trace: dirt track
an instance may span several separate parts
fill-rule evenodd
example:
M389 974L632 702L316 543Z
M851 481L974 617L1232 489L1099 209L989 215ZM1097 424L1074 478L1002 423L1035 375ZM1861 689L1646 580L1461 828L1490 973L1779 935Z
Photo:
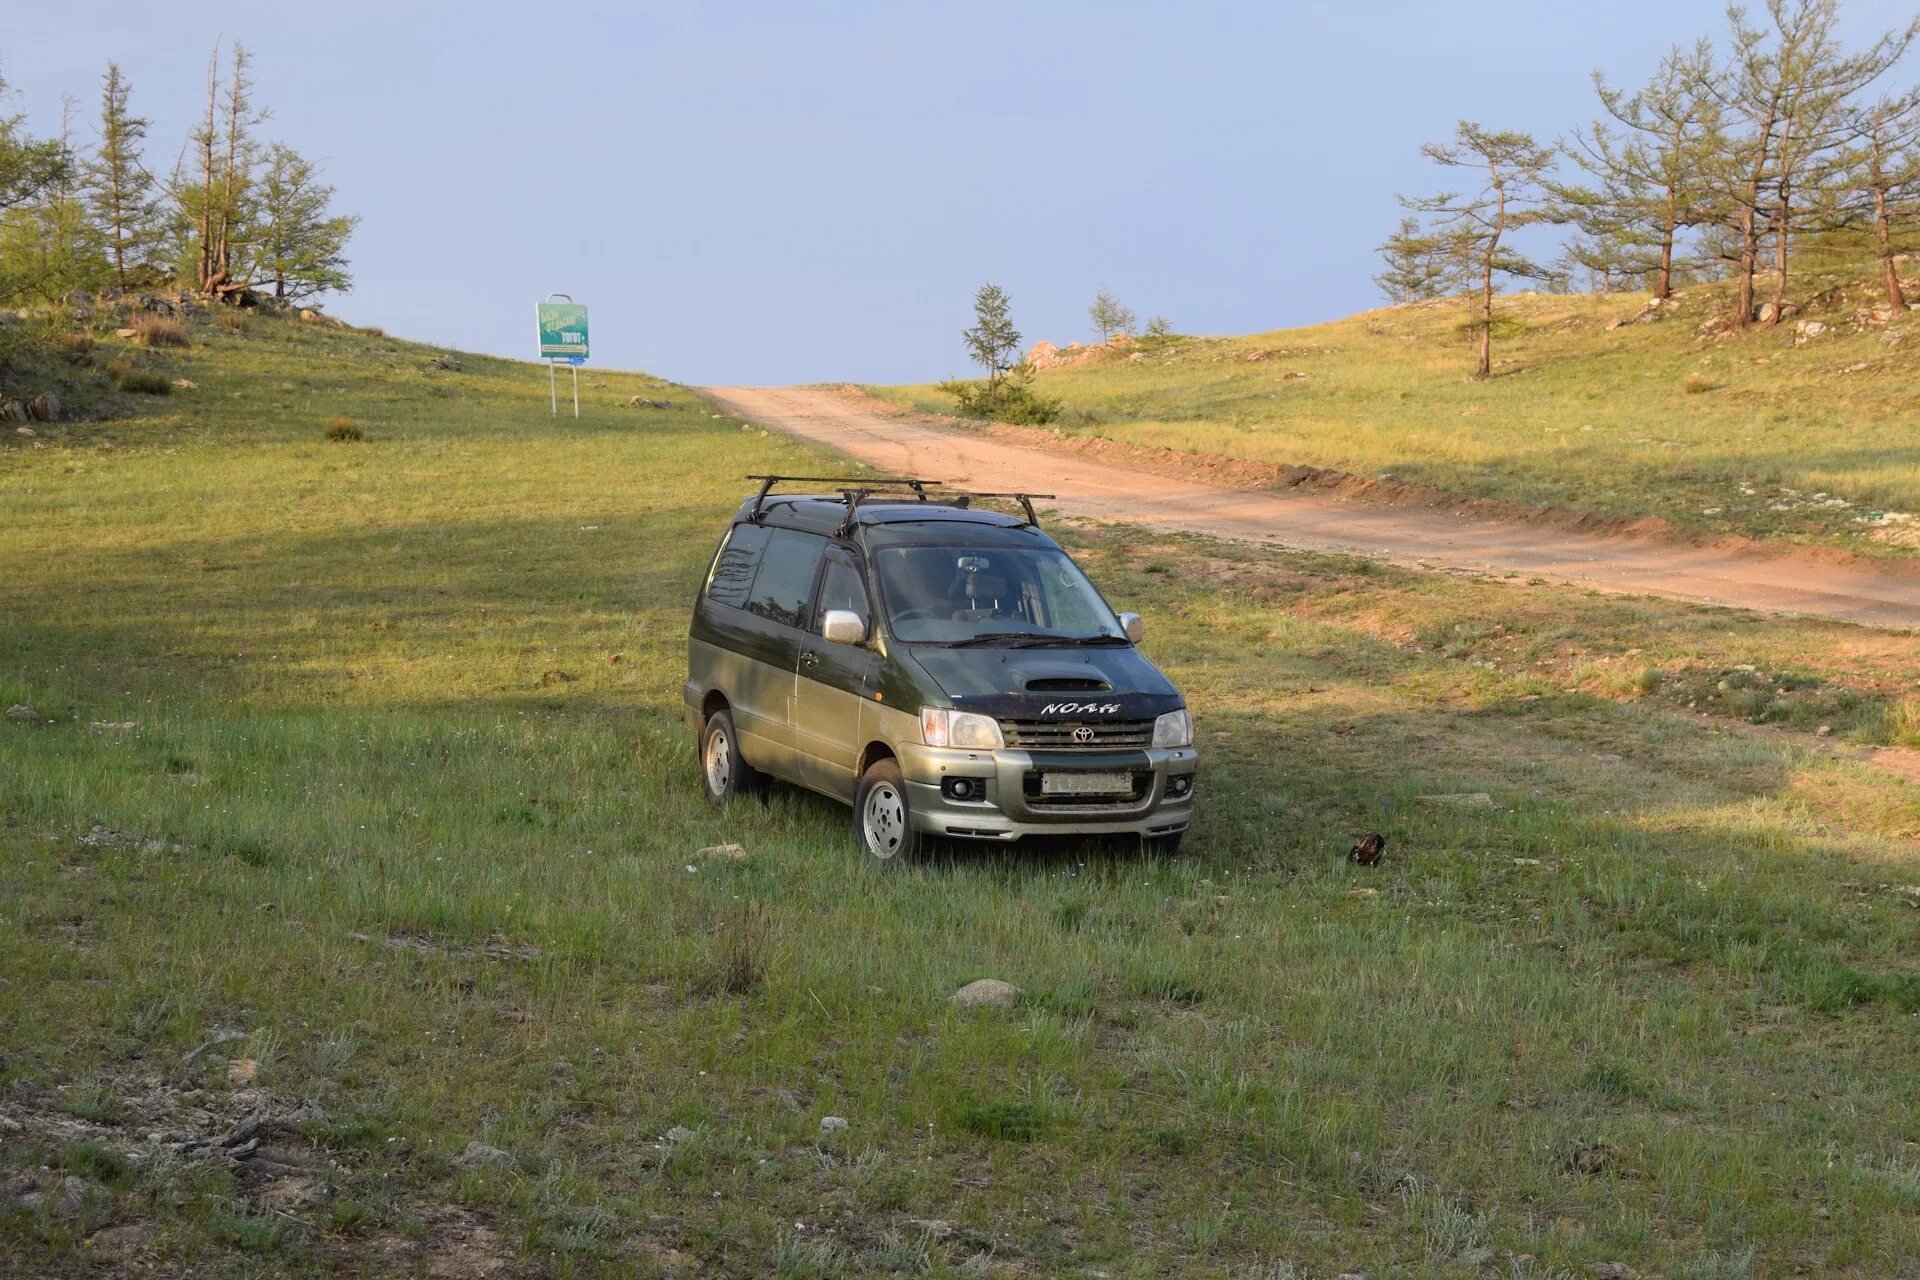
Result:
M1920 569L1901 564L1826 563L1816 556L1768 551L1741 552L1637 538L1587 535L1507 522L1347 501L1310 493L1261 491L1218 486L1114 461L1010 443L826 388L701 388L718 407L742 419L835 449L893 474L920 476L981 490L1026 489L1056 494L1055 505L1065 513L1323 552L1361 555L1410 565L1540 577L1611 592L1651 594L1770 612L1804 614L1893 629L1920 630Z

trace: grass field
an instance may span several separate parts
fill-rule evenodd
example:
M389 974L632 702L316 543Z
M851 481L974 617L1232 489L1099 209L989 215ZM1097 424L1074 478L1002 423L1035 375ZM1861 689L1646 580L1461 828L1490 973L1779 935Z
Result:
M549 418L538 368L473 357L437 371L430 350L369 335L259 320L244 335L200 327L166 371L197 383L151 416L73 428L0 453L0 703L29 703L52 722L0 728L0 1272L67 1275L165 1265L197 1275L627 1275L1584 1276L1601 1261L1675 1277L1910 1274L1919 1250L1920 789L1854 757L1919 732L1920 657L1904 636L1099 529L1062 531L1111 599L1146 613L1149 651L1189 693L1205 752L1200 824L1178 860L1072 845L958 854L888 872L857 863L843 809L797 792L715 815L702 804L678 704L688 600L745 472L828 464L702 408L624 409L628 395L686 397L640 376L591 374L580 420ZM1013 1009L959 1010L950 992L983 976L1023 989ZM1341 855L1367 829L1388 835L1384 866L1353 869ZM68 1210L21 1199L77 1176ZM743 862L696 855L735 840ZM326 439L342 415L367 438Z
M1334 323L1239 337L1149 340L1139 361L1116 357L1040 373L1035 387L1066 402L1059 429L1174 449L1394 477L1479 496L1628 517L1659 516L1691 529L1850 547L1869 554L1910 555L1919 544L1920 449L1920 315L1874 321L1872 294L1856 285L1806 315L1827 329L1796 344L1795 322L1737 337L1701 336L1700 327L1723 311L1719 287L1688 290L1653 323L1605 324L1642 313L1646 296L1522 296L1508 300L1492 380L1472 382L1464 302L1425 303L1364 313ZM882 397L949 413L953 400L930 386L873 388Z

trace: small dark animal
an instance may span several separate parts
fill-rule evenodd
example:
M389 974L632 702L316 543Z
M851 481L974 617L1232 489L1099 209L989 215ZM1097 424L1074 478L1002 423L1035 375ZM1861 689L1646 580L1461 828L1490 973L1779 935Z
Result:
M1386 839L1377 832L1370 832L1361 838L1350 850L1348 856L1350 861L1360 866L1374 866L1380 863L1386 844Z

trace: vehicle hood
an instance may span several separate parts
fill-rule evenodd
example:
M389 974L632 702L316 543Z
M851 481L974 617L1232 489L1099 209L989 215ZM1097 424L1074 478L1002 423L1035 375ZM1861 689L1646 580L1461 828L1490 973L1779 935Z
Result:
M1179 692L1153 663L1133 647L1040 649L946 648L921 645L911 647L912 660L961 709L1000 716L1099 715L1126 717L1157 715L1184 705Z

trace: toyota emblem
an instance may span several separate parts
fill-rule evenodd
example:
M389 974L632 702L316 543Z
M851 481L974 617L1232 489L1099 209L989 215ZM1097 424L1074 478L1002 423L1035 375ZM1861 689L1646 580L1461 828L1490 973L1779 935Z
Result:
M1075 727L1072 733L1073 741L1082 744L1091 743L1095 737L1095 730L1090 726L1084 726Z

